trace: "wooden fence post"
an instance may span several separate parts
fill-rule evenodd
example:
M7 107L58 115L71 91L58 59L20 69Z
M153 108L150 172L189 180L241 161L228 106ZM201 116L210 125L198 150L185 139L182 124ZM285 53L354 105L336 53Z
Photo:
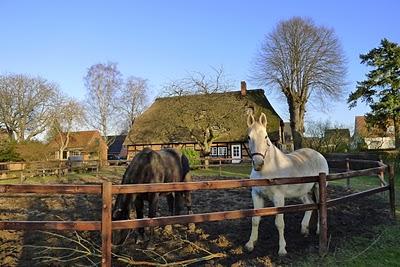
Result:
M350 162L349 158L346 158L346 172L349 172L350 170ZM351 187L350 182L350 178L347 178L347 189L350 189Z
M102 219L101 226L102 248L102 267L111 267L111 259L112 253L111 255L112 243L112 203L112 182L104 182L102 185Z
M220 158L219 160L219 177L223 176L222 175L222 162Z
M328 247L327 223L327 196L326 177L326 173L319 173L319 231L320 229L319 238L319 251L320 255L323 255L327 253Z
M396 212L395 193L395 176L394 165L391 164L387 167L389 167L389 195L390 203L391 215L394 220L396 217Z

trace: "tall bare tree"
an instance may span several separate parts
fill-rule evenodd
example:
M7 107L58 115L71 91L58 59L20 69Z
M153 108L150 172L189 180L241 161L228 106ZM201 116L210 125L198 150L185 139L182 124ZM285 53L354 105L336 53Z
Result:
M123 126L124 131L128 132L136 117L142 113L146 107L148 103L148 93L149 89L148 85L147 80L139 77L132 77L128 77L123 86L122 86L116 101L116 109L118 109L122 117Z
M344 92L346 69L345 58L339 41L333 29L328 28L321 26L317 26L312 20L305 18L295 17L288 20L279 22L274 30L266 36L262 46L256 58L254 66L254 76L255 80L276 90L284 96L288 104L290 117L290 123L294 139L294 147L297 149L302 147L302 139L304 131L304 118L308 101L313 97L320 103L329 100L340 99Z
M115 101L118 91L122 83L121 74L117 67L116 63L109 62L105 64L102 63L96 64L90 67L84 79L87 90L86 101L88 119L88 123L94 128L99 129L104 138L112 131L117 120L111 119L116 115Z
M59 159L63 159L63 153L68 146L70 139L70 134L75 130L81 128L85 121L85 114L84 109L81 103L74 99L63 96L59 96L58 107L55 111L52 117L51 124L49 131L49 138L57 144L58 150Z
M20 74L0 75L0 123L8 132L10 136L18 142L29 141L36 136L44 132L50 121L54 110L56 106L54 101L59 91L57 86L53 83L47 81L39 76L35 78Z

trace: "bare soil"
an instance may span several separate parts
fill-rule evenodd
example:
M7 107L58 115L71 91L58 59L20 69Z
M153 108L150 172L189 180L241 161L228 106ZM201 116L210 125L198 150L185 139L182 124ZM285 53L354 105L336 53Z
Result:
M146 243L136 244L134 238L129 239L123 246L114 247L113 252L119 255L126 255L136 260L141 260L147 262L171 263L179 261L204 257L209 253L224 253L226 257L194 263L190 266L274 266L278 265L287 266L295 266L298 261L306 257L318 254L318 237L315 233L316 215L312 217L311 234L307 237L303 237L300 233L300 225L303 213L285 214L285 233L287 245L288 256L282 257L277 256L278 246L278 237L273 217L264 217L260 224L259 240L253 252L249 253L244 250L244 245L247 241L250 234L251 224L251 218L197 224L195 231L187 231L186 226L173 226L173 233L166 233L162 228L156 229L155 250L147 250ZM3 195L0 199L0 220L101 220L101 200L99 196L71 195L60 196L28 195ZM64 247L75 248L80 247L68 241L39 231L0 231L0 266L88 266L93 263L98 263L100 259L96 257L90 257L91 262L83 257L72 262L66 257L67 262L45 262L45 258L36 259L40 257L51 257L69 254L57 251L56 247ZM370 237L374 235L373 228L377 225L390 224L388 203L380 196L372 196L355 202L330 208L328 212L328 222L330 241L330 251L334 251L349 238L357 236ZM249 189L222 190L193 192L193 208L195 213L253 208ZM339 187L329 186L328 191L331 198L342 196L351 192ZM79 233L88 241L100 245L100 234L93 232ZM162 198L160 210L160 215L166 215L166 200ZM73 233L57 232L59 234L76 239ZM125 266L115 258L113 266ZM196 176L196 180L205 179ZM293 204L298 202L287 201Z

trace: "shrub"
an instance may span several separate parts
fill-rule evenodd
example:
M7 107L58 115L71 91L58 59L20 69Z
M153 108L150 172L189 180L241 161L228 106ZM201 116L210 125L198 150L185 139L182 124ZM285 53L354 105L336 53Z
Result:
M200 163L200 152L190 148L185 148L181 149L182 154L186 156L189 160L189 165L190 163L191 168L194 168L191 166L199 165Z
M17 151L17 145L15 141L3 140L1 140L0 143L0 162L19 161L21 160L21 157Z

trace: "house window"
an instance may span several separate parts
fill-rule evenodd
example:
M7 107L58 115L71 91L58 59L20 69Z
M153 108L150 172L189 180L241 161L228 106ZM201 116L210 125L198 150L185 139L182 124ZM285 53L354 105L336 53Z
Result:
M227 147L218 147L218 155L221 156L226 156L227 154Z
M81 151L77 150L72 150L74 151L70 151L69 154L71 156L80 156L81 155Z
M218 147L211 147L211 155L213 156L217 156L218 154Z

